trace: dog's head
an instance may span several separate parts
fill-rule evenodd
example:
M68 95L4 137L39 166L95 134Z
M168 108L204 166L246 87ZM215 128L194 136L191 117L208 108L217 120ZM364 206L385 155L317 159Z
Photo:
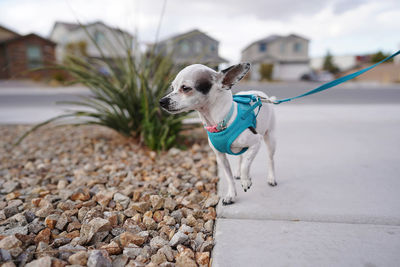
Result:
M181 70L171 84L172 92L160 99L160 104L162 108L169 112L174 114L194 110L198 110L214 102L218 99L218 95L229 89L243 78L250 69L250 63L240 63L218 72L206 66L199 64L190 65Z

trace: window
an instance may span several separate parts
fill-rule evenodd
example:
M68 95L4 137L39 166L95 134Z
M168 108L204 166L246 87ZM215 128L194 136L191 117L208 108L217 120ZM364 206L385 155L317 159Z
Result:
M27 65L28 69L32 69L35 68L40 67L43 65L43 61L41 47L37 45L28 45L27 48L26 52L27 60Z
M216 51L216 46L213 44L211 44L210 47L210 51L212 52Z
M259 46L259 52L266 52L267 50L267 44L265 43L260 43Z
M302 48L302 44L297 42L294 44L294 52L301 52Z
M283 53L285 52L285 45L283 42L280 46L280 52Z
M181 44L181 51L184 55L185 54L189 53L189 48L190 50L189 44L185 41L184 40Z
M96 31L94 35L94 39L97 45L99 45L103 44L105 37L103 33L99 31Z
M201 47L202 45L200 41L196 41L194 46L195 50L195 53L200 54L202 51L202 47Z

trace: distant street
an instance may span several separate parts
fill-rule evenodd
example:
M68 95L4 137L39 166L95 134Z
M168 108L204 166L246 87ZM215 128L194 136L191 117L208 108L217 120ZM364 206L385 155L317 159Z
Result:
M68 106L56 104L59 101L69 101L78 100L81 95L90 95L87 89L78 87L68 88L37 87L38 85L29 85L29 88L24 88L23 85L11 85L6 82L0 82L0 124L31 123L37 123L54 116L62 113ZM316 104L320 105L333 104L337 105L346 104L400 104L400 84L396 85L379 85L348 83L320 93L288 103L282 105L301 105ZM283 98L297 95L303 93L320 85L319 83L297 82L299 83L248 83L242 82L233 89L234 93L241 90L261 90L271 96L277 96L277 98Z

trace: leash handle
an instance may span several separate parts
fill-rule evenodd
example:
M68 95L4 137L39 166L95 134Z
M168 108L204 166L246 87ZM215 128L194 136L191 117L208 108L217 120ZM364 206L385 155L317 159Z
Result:
M368 67L353 73L347 75L329 82L322 85L318 87L303 94L294 97L277 100L273 101L275 102L270 101L274 104L279 104L285 102L286 102L299 98L314 94L328 89L338 85L347 81L353 79L362 74L376 67L382 63L400 54L400 50L395 53L389 56L377 63Z

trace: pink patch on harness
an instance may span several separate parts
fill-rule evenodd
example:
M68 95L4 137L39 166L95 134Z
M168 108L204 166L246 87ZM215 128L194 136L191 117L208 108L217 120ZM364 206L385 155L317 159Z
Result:
M208 132L212 133L219 132L217 129L217 125L213 125L215 126L205 126L205 128Z

